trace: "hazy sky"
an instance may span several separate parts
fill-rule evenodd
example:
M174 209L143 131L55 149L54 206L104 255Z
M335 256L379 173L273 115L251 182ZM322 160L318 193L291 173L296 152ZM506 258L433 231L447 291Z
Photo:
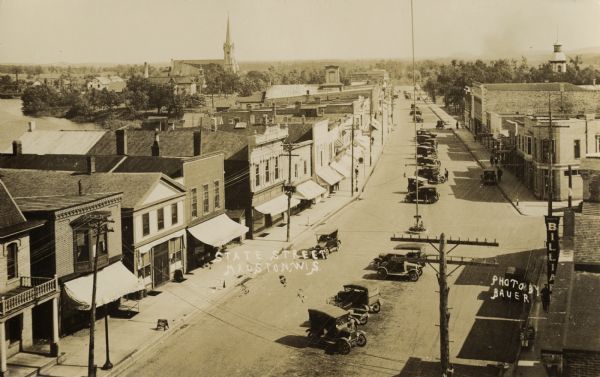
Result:
M0 0L0 62L51 63L121 62L125 63L166 62L173 58L221 58L228 11L238 61L261 60L372 58L410 57L410 0ZM600 46L600 0L414 0L415 21L416 57L478 56L483 54L499 56L551 50L556 37L557 26L566 52L587 47Z

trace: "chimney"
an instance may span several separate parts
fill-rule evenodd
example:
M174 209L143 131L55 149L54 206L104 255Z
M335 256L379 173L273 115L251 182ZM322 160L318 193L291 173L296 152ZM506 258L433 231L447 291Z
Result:
M127 155L128 151L127 150L127 138L126 129L118 129L115 131L116 139L116 151L117 155Z
M151 147L151 152L152 156L160 156L159 133L158 135L158 132L155 132L155 138L152 146Z
M193 155L196 156L200 156L202 151L201 142L202 144L202 137L201 130L194 130L193 135Z
M96 165L95 156L87 156L87 174L92 174L96 172Z
M272 105L272 109L273 117L274 117L274 119L277 114L276 106L274 102Z
M12 143L12 145L13 155L17 156L22 154L22 142L19 140L14 140Z
M35 121L29 121L28 124L28 132L33 132L35 129L36 125Z
M83 188L82 181L80 180L78 180L78 195L83 195Z
M148 63L146 62L144 62L144 78L148 78L149 76L149 70Z

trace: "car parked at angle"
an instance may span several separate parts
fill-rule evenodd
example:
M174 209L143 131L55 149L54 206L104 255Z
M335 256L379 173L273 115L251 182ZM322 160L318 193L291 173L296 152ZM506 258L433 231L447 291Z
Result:
M364 347L367 343L366 332L356 329L356 322L351 317L348 311L332 305L324 305L319 307L308 309L309 319L309 329L306 330L308 338L314 341L322 340L334 346L340 354L345 355L349 353L354 346Z
M428 186L419 187L418 190L410 191L405 197L405 202L415 203L416 202L429 204L433 204L439 200L439 194L435 186L427 185ZM416 197L418 192L418 198Z
M343 285L343 290L340 291L328 301L332 304L347 310L354 310L359 309L367 312L378 313L381 309L381 301L379 288L374 284L367 282L359 281L361 282L354 282Z
M315 232L317 244L310 248L303 249L296 251L297 257L301 259L327 259L330 253L340 250L341 241L338 237L338 228L325 228Z
M411 281L416 282L422 274L422 267L419 263L411 262L407 256L402 253L388 253L386 254L381 254L373 261L373 265L376 266L377 272L377 276L381 279L385 279L391 276L407 277Z

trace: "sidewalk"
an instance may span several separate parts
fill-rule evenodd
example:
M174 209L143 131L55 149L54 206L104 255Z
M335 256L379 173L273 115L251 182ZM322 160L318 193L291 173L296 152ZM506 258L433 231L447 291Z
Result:
M518 178L507 169L503 168L502 180L497 186L503 195L521 215L532 216L542 216L547 214L547 201L543 200L538 200L528 188L518 180ZM475 141L474 137L470 131L463 127L456 129L456 120L437 105L429 103L429 108L441 119L448 122L452 131L462 143L472 156L475 161L483 168L491 168L490 158L491 152L479 142ZM553 202L554 208L562 208L567 207L568 202Z
M346 178L340 185L340 190L313 207L291 217L290 242L286 242L286 226L275 226L266 230L267 235L258 239L246 240L241 244L234 247L230 247L220 262L216 261L208 268L200 268L185 276L185 281L180 283L170 282L156 290L161 293L155 296L148 296L139 302L139 313L127 318L109 317L110 358L115 367L109 371L104 371L99 368L105 363L105 329L104 318L97 320L95 328L95 362L98 367L97 376L119 376L141 355L158 347L171 335L185 328L188 321L200 312L207 312L234 294L242 294L239 285L259 275L261 271L254 274L254 266L274 254L279 254L285 249L291 248L312 230L321 225L359 197L379 159L382 149L381 142L376 142L372 149L373 162L370 168L367 163L359 168L359 191L350 196L350 184ZM61 339L59 363L54 365L52 358L28 354L7 360L9 373L14 376L24 376L38 369L40 365L51 364L41 368L40 376L87 376L89 337L89 330L85 329ZM165 331L156 329L157 319L167 319L170 328Z

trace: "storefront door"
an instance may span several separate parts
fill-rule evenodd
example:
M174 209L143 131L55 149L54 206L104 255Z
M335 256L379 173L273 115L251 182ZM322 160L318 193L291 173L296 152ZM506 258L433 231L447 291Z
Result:
M158 287L170 279L169 269L169 263L168 242L165 242L153 247L153 277L154 287Z

